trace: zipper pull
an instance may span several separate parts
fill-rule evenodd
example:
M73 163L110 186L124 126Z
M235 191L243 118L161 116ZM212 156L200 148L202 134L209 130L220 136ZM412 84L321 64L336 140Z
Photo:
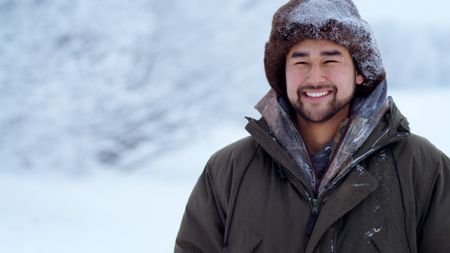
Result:
M313 198L312 200L311 198L311 203L312 207L311 212L307 225L307 235L308 239L310 237L312 233L316 222L319 214L320 206L319 200L317 198Z

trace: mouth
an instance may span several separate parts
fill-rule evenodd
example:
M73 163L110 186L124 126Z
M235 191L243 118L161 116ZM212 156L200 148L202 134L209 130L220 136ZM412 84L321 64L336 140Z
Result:
M326 96L332 92L330 91L307 91L302 93L304 94L304 95L308 97L315 98L325 97Z
M304 89L299 92L299 94L300 96L312 99L318 99L326 97L335 92L335 89L329 88L322 88L320 89Z

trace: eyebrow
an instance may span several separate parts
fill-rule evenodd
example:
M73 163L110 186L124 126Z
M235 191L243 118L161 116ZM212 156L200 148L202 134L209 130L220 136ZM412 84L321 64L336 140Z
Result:
M324 56L342 56L342 53L340 51L336 50L331 50L333 51L325 51L321 52L321 55Z
M342 53L340 51L336 50L332 50L328 51L323 51L319 54L322 56L342 56ZM292 54L291 58L298 58L305 57L309 57L310 55L309 53L300 51L296 51Z
M309 55L309 53L299 51L295 51L292 55L291 58L295 58L308 57Z

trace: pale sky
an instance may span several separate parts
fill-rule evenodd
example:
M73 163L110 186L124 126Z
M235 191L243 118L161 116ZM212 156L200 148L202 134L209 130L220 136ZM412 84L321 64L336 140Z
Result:
M361 16L370 23L374 22L395 21L395 23L404 24L421 25L421 24L437 26L450 26L450 2L443 0L430 0L428 1L418 0L353 0L359 9Z

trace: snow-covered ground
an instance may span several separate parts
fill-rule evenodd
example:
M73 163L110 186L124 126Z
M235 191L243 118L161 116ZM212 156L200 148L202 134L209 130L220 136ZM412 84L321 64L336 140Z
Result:
M68 177L67 175L19 174L0 173L0 253L55 253L104 252L112 253L137 252L172 252L175 238L187 198L209 155L222 146L246 134L241 126L233 125L224 126L207 133L195 142L175 152L162 156L153 164L154 168L146 172L137 172L129 174L99 172L88 176ZM446 153L450 155L450 141L448 131L450 127L450 119L445 112L450 106L450 89L429 90L393 90L391 94L403 113L408 116L412 130L426 137Z
M110 175L98 175L88 178L73 179L57 177L40 177L0 175L0 253L61 253L102 252L107 253L122 252L170 252L171 245L176 232L183 206L191 186L191 182L171 183L136 176Z

